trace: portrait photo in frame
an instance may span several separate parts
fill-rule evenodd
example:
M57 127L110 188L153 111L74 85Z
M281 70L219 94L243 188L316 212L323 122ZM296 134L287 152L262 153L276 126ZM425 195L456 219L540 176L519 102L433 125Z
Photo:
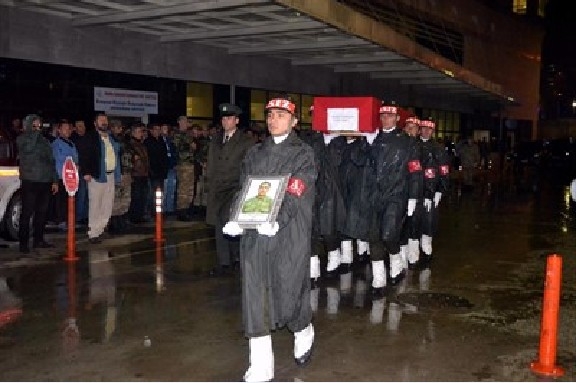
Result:
M245 183L242 188L241 193L233 212L232 216L232 220L238 223L241 228L248 229L254 229L259 225L267 222L272 223L275 221L283 199L285 195L290 174L278 176L267 176L249 175L246 179Z

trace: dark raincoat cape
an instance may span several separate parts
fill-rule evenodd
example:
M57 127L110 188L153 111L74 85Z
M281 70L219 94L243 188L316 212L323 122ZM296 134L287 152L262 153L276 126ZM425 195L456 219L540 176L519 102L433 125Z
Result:
M343 228L346 217L345 207L338 180L338 166L340 162L341 153L337 146L332 144L333 140L327 147L325 144L323 134L315 131L309 131L300 133L300 138L305 142L311 146L314 152L316 166L318 173L318 177L316 183L316 190L313 213L312 235L316 237L325 236L335 236L339 234Z
M370 200L372 204L371 238L375 239L379 237L385 241L395 241L400 239L401 229L404 221L408 198L417 199L421 189L422 173L420 161L413 141L402 131L396 129L390 132L379 132L369 149L371 170L374 184Z
M421 234L420 227L424 208L422 204L423 200L424 190L427 186L424 181L423 177L419 177L419 182L413 182L409 183L410 187L416 188L415 192L409 192L409 194L412 198L416 197L417 203L412 216L410 217L407 216L403 228L401 244L406 244L409 238L414 239L420 238ZM423 168L425 167L423 160L423 143L419 137L408 137L412 144L412 149L414 153L414 157L419 159Z
M442 147L431 139L427 141L422 141L423 155L422 165L424 173L424 198L433 200L435 192L439 192L446 193L449 185L449 159ZM437 229L438 221L438 215L437 208L433 206L430 213L424 213L422 217L421 228L422 233L428 235L434 235Z
M240 252L242 275L243 320L246 336L251 337L266 335L273 329L287 326L292 331L300 331L310 323L312 316L310 301L310 267L312 212L317 174L313 150L292 132L283 142L276 145L271 137L249 150L242 164L241 185L245 182L247 175L281 175L288 174L304 183L306 189L299 197L287 191L281 205L277 218L280 229L275 236L270 237L260 234L254 229L247 229L241 237Z
M364 137L359 137L348 144L346 137L338 137L331 142L331 146L340 153L339 170L339 177L340 187L345 205L346 213L345 221L342 230L342 234L348 237L356 239L367 240L368 236L372 206L370 200L373 187L373 179L371 176L371 169L369 165L369 145Z

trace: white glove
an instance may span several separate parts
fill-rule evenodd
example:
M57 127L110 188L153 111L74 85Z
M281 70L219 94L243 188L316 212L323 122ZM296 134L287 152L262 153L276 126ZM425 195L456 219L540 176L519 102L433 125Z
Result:
M571 182L570 187L570 193L573 201L576 202L576 178Z
M373 132L375 133L365 133L363 134L366 138L369 144L372 144L374 140L378 134L378 131Z
M224 234L226 234L232 236L237 236L243 234L244 230L239 226L238 222L232 221L228 221L224 226L222 230Z
M442 193L440 192L435 192L434 199L434 206L437 207L438 207L439 204L442 196Z
M423 204L426 209L427 212L430 212L432 205L432 200L430 199L424 199L424 203Z
M271 237L275 235L278 231L279 230L279 226L277 222L275 222L271 224L267 222L257 226L257 232L262 235L270 236Z
M338 136L335 134L323 133L323 136L325 145L328 145L332 139L333 139Z
M416 199L409 199L408 201L407 214L408 216L412 216L414 212L416 205Z

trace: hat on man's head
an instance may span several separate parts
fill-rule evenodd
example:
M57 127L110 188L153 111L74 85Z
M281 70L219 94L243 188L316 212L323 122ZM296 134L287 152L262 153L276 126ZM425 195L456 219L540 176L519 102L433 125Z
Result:
M433 129L435 129L435 123L430 116L429 118L422 120L420 120L419 126L422 127L427 127Z
M379 109L379 113L382 114L399 114L399 107L395 101L388 101L390 102L383 101L381 106Z
M294 115L296 111L296 106L289 96L280 96L270 99L266 105L265 110L274 109L280 109L285 110L289 112Z
M411 115L405 120L405 124L410 124L408 123L414 124L418 126L420 125L420 120L417 116L413 115Z
M37 120L41 120L40 116L35 114L29 114L24 118L23 125L23 129L26 130L32 130L33 126L33 122Z
M242 113L242 109L239 107L233 104L228 103L224 103L219 105L219 109L220 115L221 117L228 116L238 116Z

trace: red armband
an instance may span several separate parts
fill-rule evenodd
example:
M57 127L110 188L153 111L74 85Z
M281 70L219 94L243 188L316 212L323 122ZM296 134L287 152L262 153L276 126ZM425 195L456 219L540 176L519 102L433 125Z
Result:
M445 176L449 174L449 165L443 165L439 167L440 175Z
M291 177L288 182L287 188L286 191L291 194L296 196L299 197L303 194L306 189L306 185L305 184L302 180L297 178Z
M436 174L436 169L432 168L425 168L424 171L424 177L427 179L431 179L435 178Z
M411 173L423 170L422 169L421 165L419 160L413 160L408 162L408 169L410 173Z

